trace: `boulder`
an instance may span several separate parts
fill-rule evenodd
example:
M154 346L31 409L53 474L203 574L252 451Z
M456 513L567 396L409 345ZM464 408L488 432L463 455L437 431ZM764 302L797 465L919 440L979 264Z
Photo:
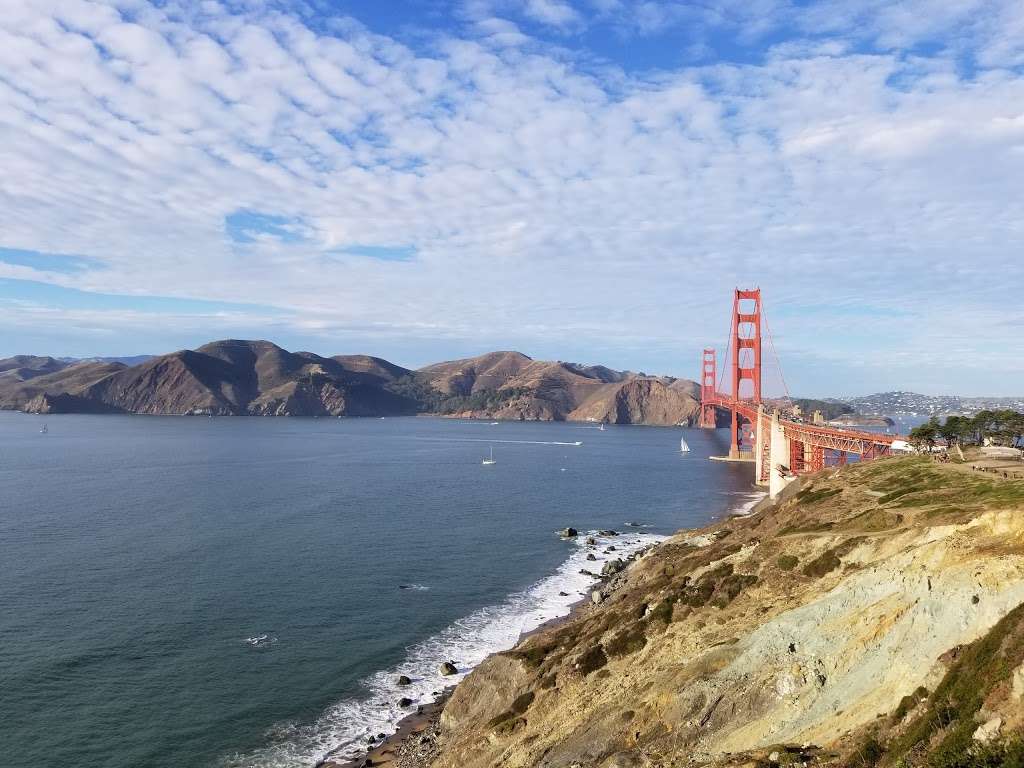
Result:
M407 697L399 698L399 706L403 708L410 706L413 702L413 700Z
M440 665L439 670L442 675L447 676L457 674L458 670L454 663L449 661L445 661Z
M595 546L597 543L595 538L591 536L588 536L585 541L586 544L590 546Z
M605 577L614 575L622 571L625 567L625 562L620 559L616 559L605 563L600 574Z
M591 592L591 599L594 604L598 604L602 602L604 598L603 593L599 590L595 590Z
M560 535L564 538L570 538L575 537L579 534L576 528L570 527L566 527L560 531Z
M405 675L399 675L397 679L397 684L400 686L406 686L412 683L411 678Z
M592 553L588 553L586 556L586 560L591 561L595 561L597 560L596 556Z
M603 529L598 531L599 535L604 536L615 536L620 535L616 531L608 529Z
M1001 717L995 717L988 720L974 731L973 736L974 740L983 744L989 743L997 738L1003 722Z

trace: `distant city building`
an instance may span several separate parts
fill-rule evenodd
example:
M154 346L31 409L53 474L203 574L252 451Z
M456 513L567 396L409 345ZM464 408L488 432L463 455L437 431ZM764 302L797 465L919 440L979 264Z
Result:
M816 410L813 412L812 419L813 423L818 424L825 424L826 420L824 415L821 410Z

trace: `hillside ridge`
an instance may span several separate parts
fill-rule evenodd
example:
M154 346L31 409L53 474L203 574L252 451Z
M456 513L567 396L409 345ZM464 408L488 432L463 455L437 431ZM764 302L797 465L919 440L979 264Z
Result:
M629 424L690 424L698 411L696 383L670 377L655 377L560 361L540 361L516 351L497 351L474 357L436 363L414 371L370 355L336 355L328 358L309 352L291 352L266 340L224 339L186 350L146 358L131 367L119 362L64 361L49 357L20 356L0 361L0 408L45 413L127 413L157 415L388 416L420 413L471 418L522 420L585 420Z

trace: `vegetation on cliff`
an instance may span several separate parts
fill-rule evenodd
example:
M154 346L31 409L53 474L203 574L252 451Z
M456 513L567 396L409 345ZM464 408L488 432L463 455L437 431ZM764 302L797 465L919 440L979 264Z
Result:
M605 586L600 604L583 607L569 622L529 637L516 648L487 660L462 683L444 709L432 766L452 766L573 766L794 765L935 767L1020 765L1024 704L1024 483L973 473L967 466L939 465L921 456L836 468L805 479L803 489L786 503L669 539Z

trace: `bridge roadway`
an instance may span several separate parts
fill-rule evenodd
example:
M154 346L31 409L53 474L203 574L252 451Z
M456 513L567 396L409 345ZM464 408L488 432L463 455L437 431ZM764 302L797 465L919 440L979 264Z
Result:
M896 436L810 424L782 417L779 411L748 401L734 399L716 392L703 396L702 408L722 409L732 413L737 427L731 439L730 459L738 459L739 419L747 419L751 424L754 442L752 454L755 464L755 483L767 487L772 498L776 497L782 489L800 475L821 470L828 465L827 454L832 453L832 463L844 464L851 453L864 460L890 454Z
M779 422L786 437L791 440L825 449L860 455L877 456L890 452L893 441L902 439L898 436L809 424L779 417ZM730 411L735 411L749 420L751 424L756 424L760 407L751 401L735 400L726 395L718 394L712 398L705 398L702 402L703 406L711 406ZM764 415L770 419L773 411L765 406Z

